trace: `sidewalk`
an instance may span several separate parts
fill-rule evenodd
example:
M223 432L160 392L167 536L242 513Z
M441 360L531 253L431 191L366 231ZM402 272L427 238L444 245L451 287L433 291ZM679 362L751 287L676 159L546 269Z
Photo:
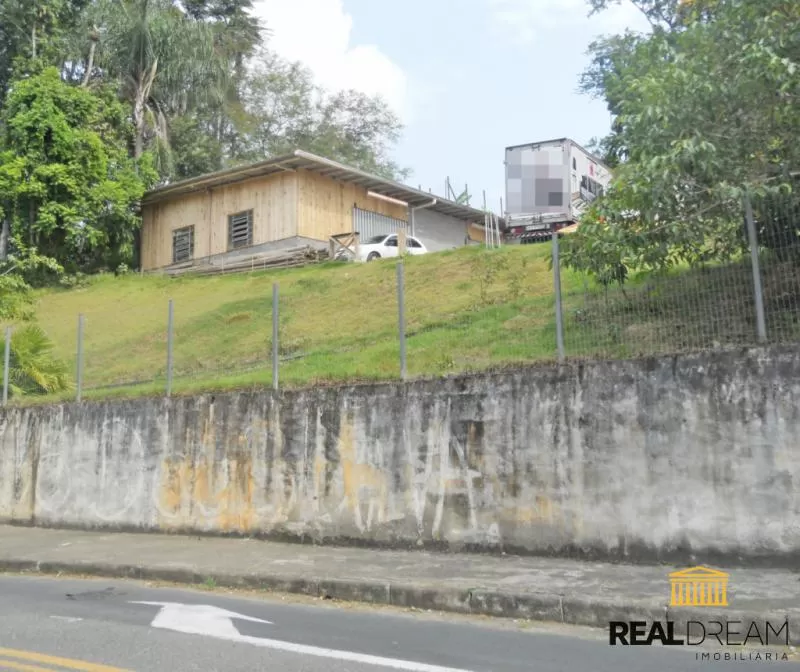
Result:
M730 569L729 608L668 608L670 590L667 575L675 567L619 565L548 558L428 553L288 544L242 539L92 532L32 528L0 525L0 571L59 572L200 584L213 580L219 587L242 587L329 597L335 599L427 609L556 622L606 628L610 620L672 620L682 624L687 620L751 620L800 623L800 575L787 570ZM800 635L800 627L790 628L793 641Z

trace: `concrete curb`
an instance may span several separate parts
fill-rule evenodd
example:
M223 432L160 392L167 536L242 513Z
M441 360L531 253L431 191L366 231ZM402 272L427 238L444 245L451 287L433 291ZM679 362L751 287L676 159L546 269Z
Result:
M409 585L352 580L293 578L264 575L215 574L200 574L191 569L89 562L67 562L0 559L0 572L33 573L46 575L77 574L99 577L159 581L196 586L212 581L215 586L223 588L243 588L353 602L465 614L559 623L606 629L610 621L633 621L674 620L683 625L689 620L705 621L724 615L689 609L670 610L666 604L660 605L554 594L515 594L475 589L432 588ZM746 614L747 619L781 621L786 616L775 613ZM726 611L724 618L735 617L734 613Z

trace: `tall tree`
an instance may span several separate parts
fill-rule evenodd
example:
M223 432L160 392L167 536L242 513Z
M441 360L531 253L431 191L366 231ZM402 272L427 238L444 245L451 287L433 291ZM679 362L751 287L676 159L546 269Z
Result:
M0 0L0 101L2 101L12 77L34 73L49 65L61 66L75 54L70 53L71 38L74 31L81 21L81 17L91 0Z
M205 24L192 20L171 0L101 0L102 32L97 64L111 77L119 78L121 96L131 106L134 129L133 158L140 158L150 142L155 142L160 150L168 147L168 120L171 115L185 113L196 97L206 95L217 74L212 31Z
M243 100L248 82L248 64L259 48L268 32L252 13L252 0L191 0L183 4L191 19L205 23L212 30L218 75L206 97L190 111L173 120L173 146L175 150L175 175L184 177L191 166L211 166L215 169L222 168L225 163L235 162L242 151L243 136L248 133L253 121L244 106Z
M610 256L611 262L658 267L678 262L728 258L746 243L741 234L741 200L743 192L768 193L790 188L793 172L800 168L800 4L776 0L695 0L691 2L641 2L658 7L659 29L646 36L626 35L608 38L595 46L595 59L583 82L586 88L604 96L615 119L614 130L606 144L620 160L609 195L595 208L574 240L572 262L589 268Z
M350 164L370 172L393 178L403 177L406 173L389 157L389 151L400 135L402 125L397 116L382 98L351 90L332 93L323 90L314 83L311 73L298 63L287 62L269 51L264 51L253 69L245 103L253 125L247 139L247 146L240 159L253 160L283 153L299 148Z
M588 0L593 15L606 10L613 5L618 5L628 2L638 9L648 21L654 30L662 29L671 32L677 31L686 21L687 16L691 13L692 5L696 2L707 2L710 0Z
M136 164L128 157L128 145L133 131L113 89L107 88L96 92L65 84L56 68L48 68L39 75L15 82L8 97L2 123L4 131L0 146L0 200L10 221L14 256L20 259L42 257L69 270L91 270L131 262L134 234L139 224L135 205L155 176L145 159Z

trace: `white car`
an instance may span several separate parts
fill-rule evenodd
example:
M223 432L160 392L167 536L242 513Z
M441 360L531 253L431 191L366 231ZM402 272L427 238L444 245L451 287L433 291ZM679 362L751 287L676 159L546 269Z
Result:
M383 234L369 239L364 242L359 244L359 250L358 257L360 261L372 261L379 258L396 257L399 255L399 245L398 234ZM428 253L427 248L416 238L410 236L406 236L406 243L407 253L413 255L419 255Z

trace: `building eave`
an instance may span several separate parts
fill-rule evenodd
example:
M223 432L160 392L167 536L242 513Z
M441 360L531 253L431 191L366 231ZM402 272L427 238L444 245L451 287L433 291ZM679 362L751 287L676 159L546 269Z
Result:
M469 222L483 223L484 211L457 203L382 177L376 176L355 168L297 149L292 153L249 165L237 167L169 184L146 193L142 201L143 207L249 180L285 172L307 171L345 183L354 184L380 195L407 203L411 207L429 206L430 210ZM432 198L436 198L436 203L430 206Z

